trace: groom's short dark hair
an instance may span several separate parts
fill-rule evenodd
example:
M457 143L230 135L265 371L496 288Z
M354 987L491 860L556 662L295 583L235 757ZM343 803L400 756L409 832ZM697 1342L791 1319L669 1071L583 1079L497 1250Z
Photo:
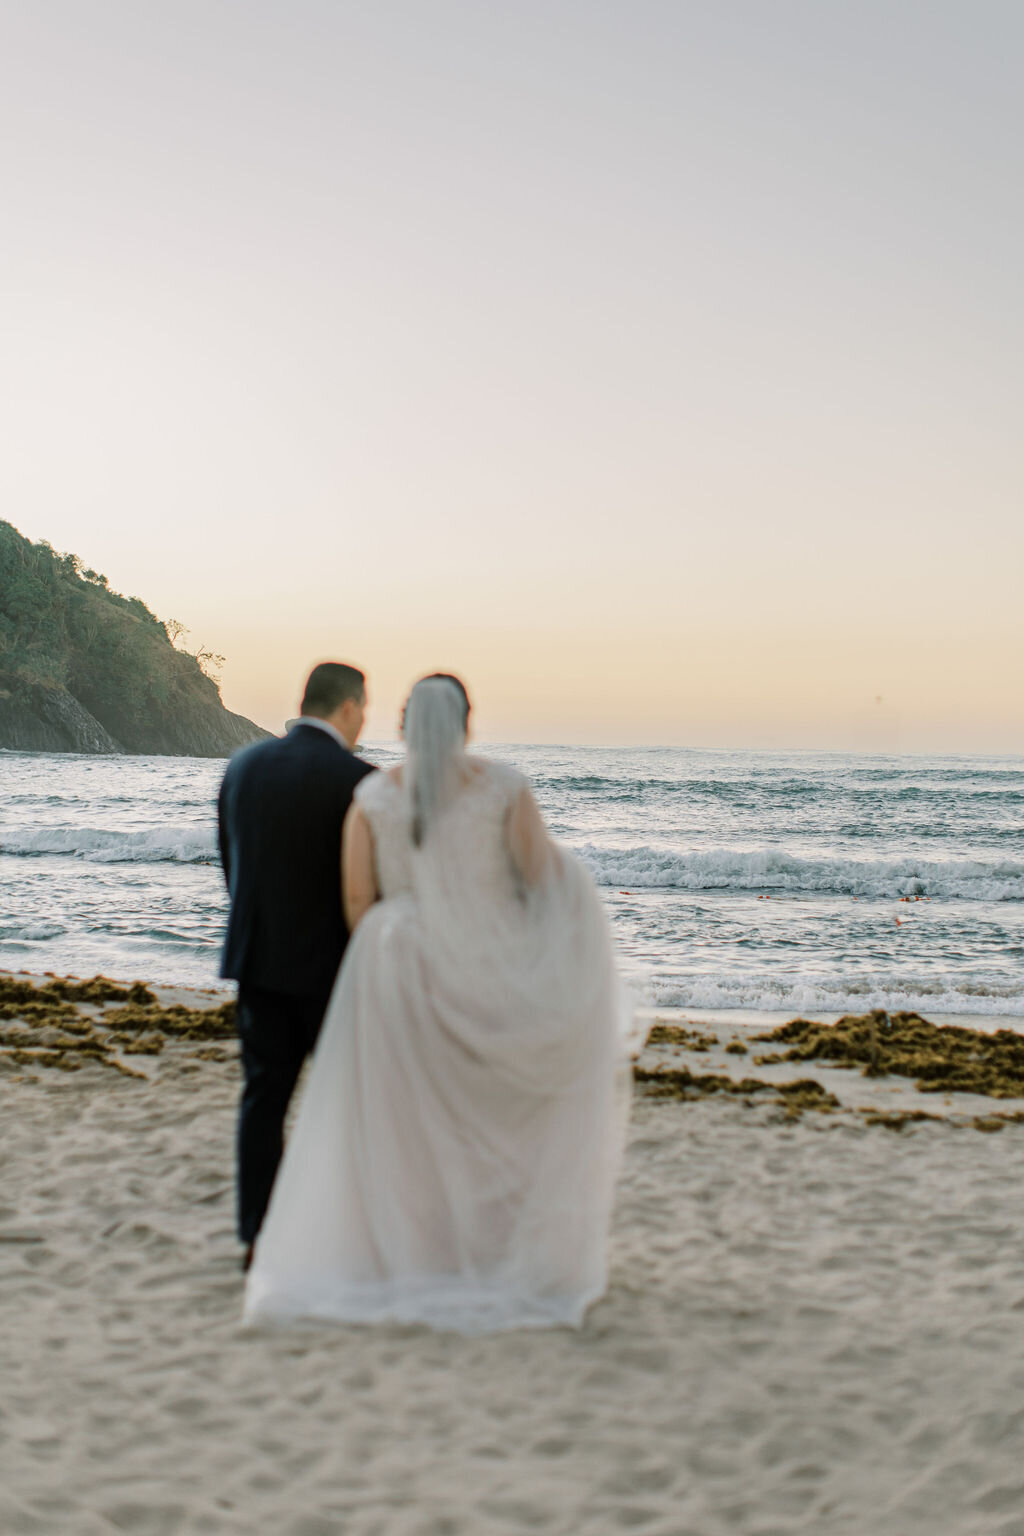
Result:
M365 676L363 672L347 664L332 662L323 662L314 667L308 678L300 708L300 715L326 718L347 700L361 701L365 695Z

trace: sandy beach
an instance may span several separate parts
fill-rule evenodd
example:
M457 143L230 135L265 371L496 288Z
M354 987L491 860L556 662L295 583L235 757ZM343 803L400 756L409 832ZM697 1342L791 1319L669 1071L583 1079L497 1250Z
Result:
M477 1533L639 1533L643 1536L830 1536L1024 1536L1024 1232L1024 1124L1013 1120L1024 1100L918 1093L906 1078L864 1078L840 1067L753 1066L752 1028L733 1022L649 1047L640 1071L748 1074L780 1082L812 1076L840 1105L796 1114L774 1093L661 1098L649 1079L639 1084L612 1243L611 1289L580 1330L469 1339L395 1327L246 1332L239 1324L242 1283L233 1228L232 1143L238 1072L233 1043L178 1039L118 1059L138 1077L97 1058L70 1072L33 1064L24 1048L0 1050L0 1338L0 1531L16 1536L257 1532L285 1536L473 1536ZM908 1109L939 1115L892 1130L878 1119ZM207 1007L218 997L177 997Z

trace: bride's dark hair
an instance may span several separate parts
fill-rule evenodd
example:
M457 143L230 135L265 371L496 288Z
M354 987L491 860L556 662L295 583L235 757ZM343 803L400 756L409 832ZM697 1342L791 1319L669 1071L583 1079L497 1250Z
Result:
M453 685L460 696L463 706L463 724L468 730L468 722L471 711L471 705L467 689L459 677L453 674L439 673L429 674L418 680L422 682L437 680L445 681ZM400 720L400 734L404 735L406 714L408 706L408 698L402 708Z
M463 723L467 725L471 709L471 705L467 690L460 678L452 674L437 673L428 675L424 680L443 680L452 684L460 695L463 702L464 710Z

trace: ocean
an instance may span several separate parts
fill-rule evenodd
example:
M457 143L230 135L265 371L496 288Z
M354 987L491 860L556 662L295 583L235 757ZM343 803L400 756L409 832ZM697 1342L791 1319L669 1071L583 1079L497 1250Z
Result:
M589 866L607 904L623 970L642 998L663 1007L762 1014L913 1008L926 1014L1024 1021L1024 759L529 746L480 748L528 774L549 825ZM163 757L93 757L0 752L0 967L214 987L226 912L225 890L215 851L214 804L223 762ZM383 767L397 759L397 748L367 745L362 753Z

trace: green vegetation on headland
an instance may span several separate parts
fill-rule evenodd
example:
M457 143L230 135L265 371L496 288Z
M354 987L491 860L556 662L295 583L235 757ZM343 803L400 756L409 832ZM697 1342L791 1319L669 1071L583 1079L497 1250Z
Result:
M220 659L203 652L195 656L171 643L182 633L180 624L161 622L140 598L123 596L111 590L105 577L84 567L76 555L56 553L47 542L32 543L8 523L0 520L0 747L13 750L223 756L266 734L251 721L224 709L216 681L203 669Z

